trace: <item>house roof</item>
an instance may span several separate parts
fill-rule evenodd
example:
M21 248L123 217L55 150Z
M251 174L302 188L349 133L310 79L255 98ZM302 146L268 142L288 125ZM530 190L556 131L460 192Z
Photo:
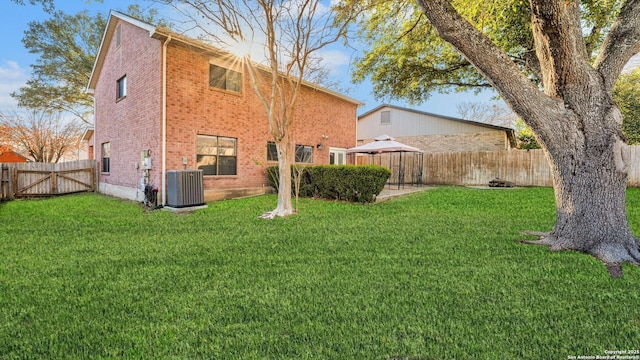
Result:
M93 135L94 131L94 128L87 128L83 133L81 136L80 141L86 141L90 140Z
M414 113L424 115L435 117L447 120L470 124L476 125L492 129L499 130L503 130L508 132L512 132L515 130L511 128L495 125L469 120L436 114L428 112L407 108L388 104L387 104L383 104L358 116L358 120L363 118L384 108L387 108L400 110Z
M111 10L109 17L98 52L87 88L87 93L93 93L101 70L104 63L111 39L115 31L117 19L127 22L149 32L149 37L163 41L169 39L200 50L205 52L209 52L218 56L231 57L237 58L237 56L209 44L172 31L164 27L159 26L155 26L140 20L113 10ZM362 102L339 93L307 81L303 81L304 85L313 89L336 97L359 106ZM256 65L260 68L266 68L262 66Z
M8 149L2 150L0 147L0 162L19 162L23 161L26 162L30 160L26 157L12 150Z

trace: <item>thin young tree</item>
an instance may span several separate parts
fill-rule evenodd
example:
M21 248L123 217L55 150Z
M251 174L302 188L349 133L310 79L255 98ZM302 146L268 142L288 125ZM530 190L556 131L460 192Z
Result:
M194 24L205 32L221 47L242 47L252 43L264 50L265 60L260 64L248 54L244 63L249 74L252 86L268 117L269 130L277 149L279 172L278 201L275 209L264 214L263 218L273 218L277 216L287 216L293 214L291 179L291 166L295 156L291 130L298 115L297 108L302 88L307 80L318 70L318 52L333 43L337 42L346 31L348 24L343 24L334 28L334 11L317 0L236 0L205 2L192 0L160 1L160 2L186 5L197 12L193 18Z
M614 85L624 66L640 49L640 0L619 0L607 1L585 0L417 0L409 2L374 2L375 10L365 19L374 47L359 67L359 75L372 74L378 91L387 90L396 95L418 101L424 98L425 91L450 87L492 86L509 106L534 132L548 159L552 173L556 203L556 224L550 232L535 232L539 239L530 243L548 246L552 251L573 250L590 254L603 262L613 277L622 277L622 262L640 265L640 243L629 228L625 201L628 161L625 157L626 144L622 130L622 115L612 96ZM399 23L399 32L383 33ZM368 7L373 2L353 0Z

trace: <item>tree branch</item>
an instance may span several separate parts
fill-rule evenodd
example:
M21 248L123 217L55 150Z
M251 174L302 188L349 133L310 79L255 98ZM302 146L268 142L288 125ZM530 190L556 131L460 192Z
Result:
M587 84L589 74L583 70L590 64L581 30L579 5L577 1L539 0L531 0L532 24L537 56L540 62L545 93L553 97L564 97L567 88L572 84L578 83Z
M640 52L640 0L629 0L622 8L619 16L606 37L594 64L594 67L599 71L603 78L605 83L605 87L608 91L612 90L619 75L624 67L631 57Z
M561 110L562 104L558 101L545 96L539 90L520 70L514 62L510 59L509 55L497 46L488 38L464 19L460 15L447 0L417 0L418 4L441 37L452 45L470 61L518 115L529 120L531 127L538 131L547 128L539 113L540 106L536 106L530 99L536 99L538 104L543 103L543 108Z

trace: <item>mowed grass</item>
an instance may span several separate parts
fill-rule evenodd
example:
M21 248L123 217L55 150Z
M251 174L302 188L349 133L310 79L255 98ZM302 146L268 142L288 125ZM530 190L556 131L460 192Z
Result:
M275 206L275 196L211 203L207 209L184 215L161 211L145 212L139 205L94 194L76 195L44 200L16 201L0 204L0 359L42 358L247 359L565 359L569 356L602 355L609 350L640 349L640 269L626 265L624 279L611 279L602 264L588 256L572 252L552 253L544 248L519 244L521 230L550 230L554 221L553 190L544 188L489 190L443 187L370 206L301 199L301 213L286 219L260 220L257 216ZM636 234L640 228L640 189L628 191L629 219Z

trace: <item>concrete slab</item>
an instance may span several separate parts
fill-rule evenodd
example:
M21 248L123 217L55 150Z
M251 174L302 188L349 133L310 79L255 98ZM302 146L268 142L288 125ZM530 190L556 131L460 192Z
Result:
M173 207L165 206L161 209L177 213L182 213L191 212L196 210L205 209L209 206L205 204L205 205L186 207L177 208Z
M381 193L377 196L375 201L376 203L385 201L393 199L402 196L413 193L420 192L432 189L434 187L426 186L406 186L399 189L395 186L392 185L391 187L387 186L383 189Z

